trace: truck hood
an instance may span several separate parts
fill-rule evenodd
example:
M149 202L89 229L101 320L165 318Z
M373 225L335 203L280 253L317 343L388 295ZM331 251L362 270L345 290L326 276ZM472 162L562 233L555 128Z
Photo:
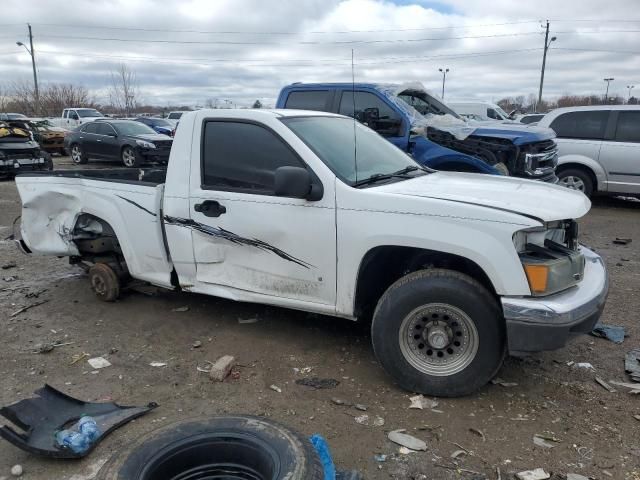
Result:
M445 200L490 208L518 214L544 222L580 218L589 211L591 203L587 197L580 192L563 187L546 183L509 177L477 174L473 173L437 172L406 180L374 188L379 191L391 194Z
M471 135L478 136L506 139L510 140L516 145L521 145L546 140L554 139L556 136L553 130L546 128L513 123L495 123L490 125L485 123L477 124L473 122L469 122L470 126L478 125Z

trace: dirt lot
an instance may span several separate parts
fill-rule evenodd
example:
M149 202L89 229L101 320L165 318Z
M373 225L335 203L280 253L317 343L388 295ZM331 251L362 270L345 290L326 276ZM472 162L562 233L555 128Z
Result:
M23 465L28 480L89 480L106 459L128 441L165 424L194 417L233 412L268 416L307 434L320 433L328 439L338 465L360 469L367 479L397 478L408 479L499 478L513 478L513 472L540 467L560 478L571 472L602 479L640 480L640 422L633 417L640 414L640 399L622 390L611 394L593 380L596 375L607 380L627 381L622 363L625 352L640 345L640 220L640 202L601 198L581 224L581 241L601 252L610 270L611 290L603 322L625 326L629 336L622 345L589 336L581 337L564 349L525 359L508 359L498 376L516 386L490 385L468 398L440 400L436 410L408 410L410 393L400 390L375 362L366 328L346 321L270 307L237 303L193 294L160 292L154 297L131 291L115 304L100 303L91 292L86 278L63 259L24 256L8 241L0 241L0 265L14 261L18 267L0 271L0 355L0 404L5 405L27 397L45 382L85 400L113 400L123 404L160 403L160 408L110 435L85 461L49 461L36 458L0 440L0 479L15 464ZM235 355L241 365L238 378L215 384L195 368L224 354ZM21 210L14 181L0 181L0 239L11 234L11 223ZM428 451L403 455L385 438L389 430L404 429L427 442ZM359 425L353 418L364 413L332 402L333 397L369 406L366 414L384 418L382 427ZM295 384L295 380L309 374L341 381L335 390L315 390ZM70 365L73 356L84 353L107 358L113 365L94 373L85 360ZM73 343L46 354L32 353L38 344L57 341ZM533 446L533 434L557 438L553 448ZM48 302L13 317L9 315L26 305L44 300ZM627 246L611 244L616 236L635 239ZM578 368L568 362L590 362L596 371ZM56 158L58 168L71 168L68 158ZM456 449L470 452L455 461L449 457ZM386 462L375 461L375 454L387 454ZM150 367L153 361L166 362L167 367ZM239 319L257 319L256 323L240 323ZM282 394L270 389L270 385L280 386ZM203 342L201 348L192 348L195 341ZM189 311L173 311L188 305ZM310 367L311 373L295 371Z

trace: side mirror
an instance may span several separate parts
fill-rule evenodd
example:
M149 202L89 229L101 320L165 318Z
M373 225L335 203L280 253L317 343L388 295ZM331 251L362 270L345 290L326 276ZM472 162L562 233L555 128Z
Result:
M291 197L305 199L312 201L316 201L321 199L323 194L323 190L321 186L313 183L309 172L306 168L285 166L276 169L275 174L275 184L274 191L276 196Z

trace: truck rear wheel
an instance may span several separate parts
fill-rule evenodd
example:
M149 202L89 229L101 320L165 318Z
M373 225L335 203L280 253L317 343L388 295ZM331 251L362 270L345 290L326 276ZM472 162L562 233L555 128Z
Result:
M103 263L97 263L89 269L89 278L92 289L99 299L106 302L113 302L120 296L120 282L118 276L111 267Z
M382 365L401 387L409 391L438 396L451 397L470 394L483 386L494 377L501 366L506 352L505 330L499 307L495 299L480 283L468 276L454 271L439 269L431 269L414 272L398 280L387 290L378 303L372 323L372 340L375 354Z

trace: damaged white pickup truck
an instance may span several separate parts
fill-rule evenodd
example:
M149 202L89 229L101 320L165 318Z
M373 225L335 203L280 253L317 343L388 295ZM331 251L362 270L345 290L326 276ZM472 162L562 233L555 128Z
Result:
M291 110L202 110L182 116L167 170L77 170L22 174L16 180L23 205L20 243L25 252L70 257L70 261L87 268L92 287L102 300L115 300L125 283L134 278L167 288L296 309L371 322L373 348L378 359L399 385L408 390L441 396L465 395L485 385L497 372L507 352L519 354L562 347L573 334L590 331L603 310L609 284L602 258L579 244L576 219L587 213L591 203L582 193L549 184L508 177L431 171L422 167L376 133L344 116Z

